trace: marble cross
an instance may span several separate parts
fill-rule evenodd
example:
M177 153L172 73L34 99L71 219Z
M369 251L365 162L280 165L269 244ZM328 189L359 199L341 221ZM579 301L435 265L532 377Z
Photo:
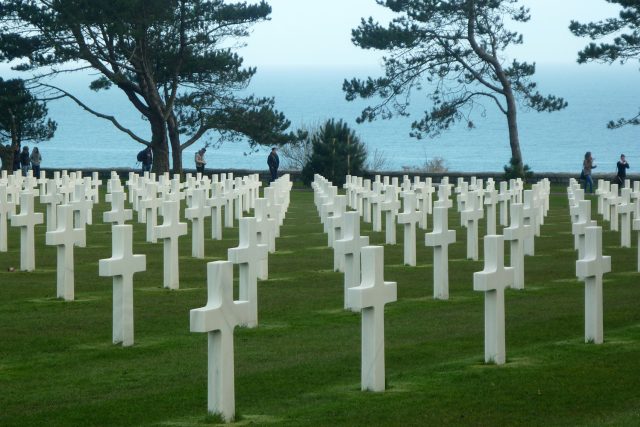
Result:
M353 211L344 213L345 223L341 239L335 241L335 251L338 252L340 257L344 258L344 308L349 309L348 289L359 285L361 274L361 248L368 245L369 241L368 236L360 236L360 219L358 211Z
M13 212L15 206L14 202L8 200L7 193L7 186L3 185L0 185L0 252L7 252L8 234L7 225L7 221Z
M486 235L496 235L496 207L498 203L498 194L493 186L489 186L484 192L485 197L484 200L484 204L486 207Z
M485 363L493 362L498 365L504 364L506 359L505 342L505 323L504 290L513 284L514 272L512 267L504 267L504 244L503 237L498 235L486 235L484 239L484 255L485 261L483 271L473 273L473 286L475 291L485 292L485 305L484 309L485 327Z
M99 276L113 277L113 309L112 332L113 344L120 343L124 346L132 346L134 342L133 284L133 273L146 271L146 255L134 255L132 251L132 239L133 225L112 225L112 258L99 260Z
M508 182L502 181L500 184L500 189L499 193L498 198L500 213L500 225L504 227L509 225L508 211L509 203L511 196L508 189Z
M611 256L602 256L602 227L586 227L586 248L584 257L576 262L576 274L578 278L584 280L585 284L585 342L592 342L600 345L603 341L603 292L602 288L603 280L603 274L611 271Z
M192 225L192 257L201 259L204 258L204 220L210 210L206 208L205 201L205 190L201 188L197 188L193 190L190 205L185 211L185 217L191 221Z
M349 306L356 310L362 310L361 367L361 389L380 392L385 390L385 361L384 338L384 305L397 300L397 284L393 282L385 282L383 278L384 270L384 259L383 246L367 246L362 249L362 280L359 286L353 287L348 290Z
M139 207L139 212L142 212L143 221L146 225L146 241L150 243L157 243L157 238L155 232L157 225L157 217L159 209L162 205L163 201L157 197L157 183L153 182L148 182L145 187L144 196L138 203Z
M469 192L465 205L465 209L461 213L461 220L467 229L467 259L478 260L479 256L478 243L478 222L483 217L484 211L481 204L479 207L477 204L479 200L475 196L474 192Z
M187 234L187 224L180 221L179 202L173 201L163 201L162 208L163 208L164 220L162 225L157 225L154 230L155 237L160 240L163 240L163 258L164 262L163 273L163 287L171 289L179 289L179 245L178 243L179 237Z
M40 198L40 202L46 206L46 215L47 231L54 231L57 225L56 213L57 211L56 207L62 202L63 196L58 192L57 183L53 180L46 180L44 192L41 192Z
M523 205L518 203L511 203L511 225L503 229L504 236L504 240L510 241L510 254L511 266L514 270L514 282L512 287L515 289L524 289L524 243L527 238L533 237L533 227L524 223L523 212Z
M225 198L222 191L222 184L215 181L212 185L211 197L206 199L206 206L211 209L211 238L217 240L222 240L222 210L225 203Z
M618 205L617 212L620 218L621 247L631 248L631 216L635 206L630 202L631 188L623 188L621 191L620 204Z
M400 202L398 199L397 187L392 185L385 186L385 198L381 205L381 209L385 214L385 244L396 244L396 217L400 208Z
M239 264L239 299L245 301L249 301L250 313L250 318L246 325L252 328L258 326L258 300L257 277L258 270L260 263L268 257L268 248L266 244L259 244L256 228L256 217L242 217L239 223L239 243L237 247L228 249L228 259L234 264Z
M397 222L404 225L404 265L415 266L416 264L416 228L421 216L420 212L416 210L416 195L412 190L401 194L403 201L403 212L397 215Z
M345 215L347 204L347 195L338 195L335 199L335 208L332 216L327 219L328 227L328 245L333 248L335 248L335 242L343 238L343 230L345 226ZM334 271L339 271L344 272L344 258L338 252L334 250Z
M610 188L610 192L605 199L608 205L609 218L610 224L610 230L614 231L618 231L618 205L621 199L619 195L618 184L611 184Z
M267 218L267 205L268 201L264 198L256 198L253 203L256 222L257 244L266 245L269 253L274 253L276 249L275 242L274 230L276 226L274 219ZM258 279L263 280L268 280L268 257L266 257L259 263L257 274Z
M84 228L74 228L74 217L73 208L69 205L57 205L57 227L54 231L46 232L46 244L49 245L57 246L57 297L70 301L74 301L74 245L84 247L86 240L86 233Z
M112 223L116 225L124 225L126 221L130 221L132 218L132 210L123 208L126 197L125 192L116 190L111 193L107 194L106 198L111 204L111 210L103 213L103 222L108 223Z
M31 271L35 270L35 225L44 223L44 214L34 211L34 193L29 191L24 191L20 193L20 213L11 216L11 225L20 228L20 239L21 243L20 250L20 269L23 271Z
M523 193L523 214L524 224L531 226L535 233L537 221L537 211L534 203L532 190L525 190ZM530 237L525 239L525 244L524 249L525 255L531 256L535 255L535 240L533 235Z
M456 236L455 230L448 230L448 208L440 206L433 207L433 222L434 230L430 233L425 233L425 245L433 247L434 260L433 263L434 282L433 295L434 299L439 299L446 300L449 298L448 255L448 246L456 241Z
M248 301L233 301L233 264L229 261L216 261L207 264L207 281L208 297L206 306L190 310L190 332L208 333L208 373L207 377L208 387L208 412L212 414L219 414L225 422L233 422L235 417L234 356L234 344L233 335L235 327L241 325L249 323L251 319L250 305Z
M591 219L591 200L580 200L578 208L578 219L572 226L572 232L574 235L574 248L578 250L578 259L582 259L585 253L585 249L586 241L585 243L586 229L588 227L597 226L597 222Z

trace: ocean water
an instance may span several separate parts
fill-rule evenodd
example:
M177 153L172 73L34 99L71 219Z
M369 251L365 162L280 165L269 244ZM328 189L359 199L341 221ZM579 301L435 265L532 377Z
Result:
M343 119L349 122L371 151L377 150L385 158L385 170L400 170L405 167L419 167L432 158L442 157L450 171L500 171L510 158L506 120L493 105L487 103L486 110L476 109L473 130L461 124L435 138L416 139L409 136L410 123L430 107L420 92L413 94L411 110L413 117L402 117L357 125L354 120L367 102L346 102L341 87L344 78L379 75L380 70L328 69L309 69L259 69L249 89L258 96L275 96L277 108L285 113L295 127L302 126L312 127L330 118ZM639 73L634 67L604 66L550 66L538 68L536 79L542 92L565 97L570 106L559 113L538 113L519 108L519 127L521 147L525 162L536 172L579 172L585 151L592 151L600 172L613 171L619 154L625 153L633 171L636 164L640 170L639 136L640 127L627 127L613 131L606 128L608 120L636 114L640 105ZM60 124L54 139L39 144L43 159L43 167L86 168L136 167L136 153L143 147L104 120L94 117L68 99L49 103L50 116ZM59 83L96 110L113 115L125 126L146 138L150 137L147 124L118 90L95 93L87 88L91 76L64 77ZM214 146L207 151L207 167L238 169L266 169L267 146L252 153L247 142L227 143L215 148L216 135L210 132L209 137ZM193 167L194 154L204 142L195 144L184 153L184 167Z

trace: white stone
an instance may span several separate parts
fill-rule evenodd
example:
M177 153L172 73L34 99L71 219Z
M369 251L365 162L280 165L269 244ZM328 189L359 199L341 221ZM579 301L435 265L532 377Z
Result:
M631 192L631 188L622 188L621 193L620 202L617 208L617 212L620 217L619 223L620 225L621 247L631 248L631 216L634 209L634 205L632 205L630 200Z
M383 278L384 268L384 259L383 246L369 246L362 248L362 267L363 275L360 286L350 288L348 292L349 304L353 309L362 310L361 367L361 389L379 392L385 390L384 312L385 304L397 301L397 286L395 282L385 282Z
M256 198L253 203L256 221L257 244L266 245L269 253L274 253L276 249L274 232L276 225L274 219L268 218L267 211L267 207L268 201L264 198ZM257 274L258 279L263 280L268 280L268 257L264 257L259 264Z
M504 244L503 237L498 235L486 235L484 239L484 271L474 273L473 287L475 291L485 292L485 307L484 311L485 323L485 363L493 362L498 365L504 364L506 359L505 340L505 323L504 290L513 284L514 272L512 267L504 267Z
M134 255L132 251L132 235L133 229L132 225L112 225L112 258L99 260L99 276L113 277L113 310L112 333L113 343L122 343L124 347L134 345L133 282L133 273L146 271L146 255Z
M239 242L238 247L228 249L228 259L233 263L239 265L239 299L245 301L249 301L250 312L249 319L245 326L252 327L258 326L258 301L257 274L261 261L267 259L268 255L268 248L266 244L259 244L256 228L256 218L252 217L242 217L239 223Z
M207 377L208 387L208 412L212 414L219 414L225 422L233 422L235 417L234 352L233 334L236 326L250 322L250 309L248 301L233 301L233 264L227 260L207 263L207 279L208 297L206 306L190 310L190 332L206 332L208 336L208 373Z
M396 244L396 217L400 208L400 202L398 199L397 187L392 185L385 187L385 198L381 205L382 212L385 212L385 244Z
M7 186L0 184L0 252L7 252L8 248L7 249L8 237L7 222L12 213L14 212L15 206L14 202L10 201L7 196Z
M157 237L155 233L157 225L157 218L159 209L162 205L163 201L157 197L157 183L153 182L148 182L145 187L144 196L138 203L139 209L139 214L141 211L143 220L142 222L146 224L146 241L150 243L157 243Z
M576 274L578 278L584 280L585 284L585 342L592 342L600 345L603 341L603 304L602 283L604 273L611 272L611 256L602 256L602 227L586 227L586 248L585 257L577 261L576 266Z
M84 228L74 228L74 219L73 208L69 205L57 205L57 227L55 231L46 232L46 244L57 246L57 297L70 301L74 300L74 245L85 247L86 235Z
M486 235L496 235L496 213L498 201L498 194L494 187L490 185L484 192L485 197L484 200L484 204L486 207Z
M514 270L514 276L513 289L524 289L524 244L527 239L533 237L534 232L533 228L529 225L524 224L523 211L523 205L518 203L511 203L511 225L503 229L504 236L504 240L510 241L510 258L511 266Z
M574 246L578 251L578 259L582 259L584 257L586 244L586 228L589 227L597 226L597 222L591 219L591 200L580 200L578 208L578 219L572 226L572 232L574 235Z
M347 212L344 214L345 222L341 239L335 241L335 251L338 252L340 257L344 258L344 308L349 309L348 289L360 285L361 269L361 248L368 245L369 241L368 236L360 236L360 218L358 212Z
M34 211L34 193L29 191L20 192L20 214L11 215L11 225L20 228L20 269L23 271L31 271L35 270L35 225L41 224L45 221L43 214Z
M461 220L466 228L467 230L467 259L478 260L479 258L478 241L479 236L478 233L478 222L483 217L484 211L482 205L478 205L479 200L474 193L469 192L465 204L465 209L461 213Z
M433 247L434 260L433 263L433 287L433 295L434 299L448 300L449 296L448 253L448 246L456 241L456 236L455 230L448 230L448 208L441 206L437 206L433 208L433 224L434 228L433 232L425 234L425 245Z
M44 187L44 191L41 191L40 202L46 206L46 217L47 231L53 231L57 226L56 214L57 210L56 208L62 201L62 195L58 193L58 189L55 180L46 180Z
M401 194L403 201L403 212L397 215L397 222L404 225L404 265L415 266L416 264L416 228L421 216L420 212L416 211L416 195L412 190Z
M532 190L525 190L523 193L523 217L525 225L530 225L534 231L535 234L537 218L538 218L536 209L534 203ZM531 256L535 255L535 240L534 236L525 239L525 244L524 249L525 255Z
M163 287L171 289L179 289L179 237L187 234L187 224L180 222L179 202L173 201L163 201L163 224L155 226L154 233L156 238L163 241Z
M205 190L201 188L193 189L191 200L191 205L185 211L185 218L190 220L192 225L192 257L201 259L204 258L204 219L210 211L206 208L205 201Z
M619 192L617 184L611 184L610 188L610 192L605 198L609 213L610 230L614 231L618 231L618 204L620 203L620 199Z
M111 210L103 213L103 222L107 223L111 223L115 225L124 225L126 221L130 221L132 218L132 210L123 208L126 197L125 193L122 191L114 191L107 196L111 204Z

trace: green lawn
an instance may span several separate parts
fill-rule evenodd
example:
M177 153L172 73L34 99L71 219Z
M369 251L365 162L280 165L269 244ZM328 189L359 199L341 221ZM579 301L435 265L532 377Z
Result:
M386 306L386 393L360 392L360 314L343 311L343 274L332 272L333 256L314 207L312 192L295 188L276 252L269 257L270 280L259 282L259 328L235 330L236 411L242 424L333 425L546 425L640 425L640 273L636 273L638 248L619 249L619 235L604 228L604 254L612 256L613 272L604 276L605 344L597 346L583 343L584 285L575 279L575 258L565 188L554 187L549 215L536 242L536 256L525 258L525 291L506 290L507 364L500 366L483 364L483 294L472 290L472 272L482 270L483 263L465 260L466 235L452 209L449 224L457 229L457 242L450 247L450 301L432 300L432 249L424 247L424 231L418 232L418 267L402 267L402 230L398 228L398 245L385 247L385 280L398 282L398 301ZM206 262L226 258L226 249L237 245L237 229L224 229L224 241L206 241L206 260L192 259L189 237L181 238L180 291L162 289L162 244L145 244L144 225L135 225L134 253L147 254L147 271L134 276L135 346L126 349L111 343L111 279L98 277L98 259L111 257L110 225L101 224L104 202L94 210L94 225L88 227L87 248L76 248L76 302L56 300L56 248L44 246L44 224L37 229L35 273L7 272L8 267L19 267L19 233L11 227L9 253L0 253L0 426L57 425L157 425L176 426L201 425L213 422L206 412L206 334L189 333L189 310L206 304ZM363 233L369 235L372 244L383 244L385 233L371 233L371 224L363 224Z

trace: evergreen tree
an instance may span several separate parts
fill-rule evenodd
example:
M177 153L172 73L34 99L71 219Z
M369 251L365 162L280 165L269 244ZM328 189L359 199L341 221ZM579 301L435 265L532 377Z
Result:
M611 18L601 21L584 24L576 21L572 21L569 28L573 34L579 37L588 37L593 40L608 39L598 44L592 42L578 53L578 63L599 62L611 64L618 61L623 64L630 60L640 60L640 0L605 0L609 3L621 5L622 9L617 18ZM630 124L635 125L640 125L640 112L633 117L629 118L622 118L608 123L608 128L613 129Z
M13 159L15 150L20 147L23 142L38 142L52 138L58 125L53 121L47 118L48 110L44 101L39 100L27 89L23 80L19 79L4 80L0 77L0 157L2 161L2 168L9 171L13 169Z
M535 72L535 65L513 60L509 65L504 59L506 50L512 45L522 43L522 36L506 27L506 20L525 22L529 20L528 8L517 6L517 0L376 0L379 4L396 13L396 18L386 27L376 22L371 18L362 20L360 26L352 31L353 43L364 49L375 49L389 52L384 59L385 77L345 80L343 87L347 99L380 97L382 102L365 108L359 118L360 122L373 120L379 117L385 119L398 115L408 116L409 99L422 89L431 91L426 96L432 101L432 109L412 124L412 136L419 138L425 135L434 136L461 120L473 128L472 115L486 111L483 101L496 106L507 119L512 162L519 177L524 173L518 132L517 109L518 102L537 111L555 111L566 107L567 103L561 98L541 95L531 78Z
M295 140L297 136L286 132L290 124L282 114L274 110L273 98L259 98L243 94L257 69L244 67L242 58L234 52L253 24L268 19L272 9L266 2L252 3L246 2L230 3L220 0L5 0L0 5L0 59L19 62L15 69L37 71L47 76L91 69L100 76L89 86L94 90L104 90L114 87L123 92L150 127L151 140L126 128L113 116L96 111L64 88L51 86L50 80L42 81L43 86L69 97L87 111L110 122L137 142L152 148L154 156L153 170L158 173L168 171L170 152L175 173L182 169L182 151L212 131L217 131L222 140L248 139L252 147L258 144L279 145Z
M330 181L335 185L341 185L345 183L347 175L361 175L364 171L364 167L367 156L367 151L365 145L348 125L341 120L337 121L330 119L310 136L312 145L312 154L302 171L303 182L308 186L313 180L314 174L320 174Z

